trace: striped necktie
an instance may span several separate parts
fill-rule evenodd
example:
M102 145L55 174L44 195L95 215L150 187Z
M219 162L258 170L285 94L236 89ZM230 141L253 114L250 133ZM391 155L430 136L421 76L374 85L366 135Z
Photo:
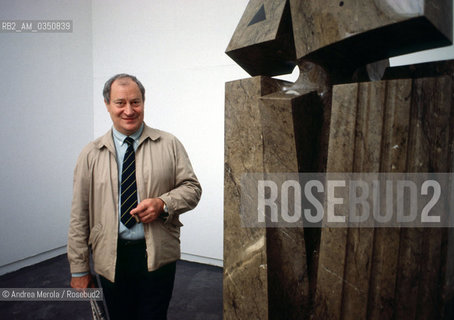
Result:
M134 218L130 213L131 210L136 207L137 203L137 194L135 162L134 141L132 138L128 137L124 140L128 144L128 148L124 156L121 179L121 221L128 229L135 225L136 222Z

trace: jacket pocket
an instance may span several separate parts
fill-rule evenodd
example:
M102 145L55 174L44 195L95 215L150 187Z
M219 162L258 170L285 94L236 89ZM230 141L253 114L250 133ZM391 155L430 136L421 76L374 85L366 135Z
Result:
M97 245L98 244L101 233L101 232L103 228L102 224L97 224L91 229L88 243L91 247L93 251Z
M177 240L179 243L180 239L180 227L175 225L171 223L166 223L159 221L157 221L157 222L167 235L172 237L172 238Z

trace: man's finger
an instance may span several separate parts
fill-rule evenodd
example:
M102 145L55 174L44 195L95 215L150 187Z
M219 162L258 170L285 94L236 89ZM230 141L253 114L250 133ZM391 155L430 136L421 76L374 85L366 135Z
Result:
M130 214L134 215L139 214L143 211L147 210L146 209L146 207L141 203L139 203L137 207L130 211Z

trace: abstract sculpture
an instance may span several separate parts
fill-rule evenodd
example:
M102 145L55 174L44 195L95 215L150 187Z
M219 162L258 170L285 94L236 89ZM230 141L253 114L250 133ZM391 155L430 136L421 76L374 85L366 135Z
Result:
M452 172L454 131L452 126L454 114L453 87L454 63L449 61L394 68L388 68L387 58L397 55L452 44L452 0L348 0L342 1L320 0L251 0L248 5L227 48L227 54L254 77L226 83L225 134L224 254L224 319L447 319L453 316L451 308L454 295L454 246L451 229L385 228L248 228L241 225L241 178L245 173L254 172L265 175L275 172ZM269 77L291 72L297 64L300 69L300 77L294 84Z

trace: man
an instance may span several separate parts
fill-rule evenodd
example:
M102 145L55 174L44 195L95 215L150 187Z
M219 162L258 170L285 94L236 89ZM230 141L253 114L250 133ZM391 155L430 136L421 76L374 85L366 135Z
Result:
M201 188L183 146L173 135L147 126L144 122L144 111L145 89L135 76L119 74L106 81L103 92L105 104L113 122L113 128L103 136L88 144L79 156L74 173L74 189L68 240L68 257L72 274L71 283L72 288L83 288L94 287L93 278L89 271L89 257L91 252L95 272L99 274L107 306L111 319L165 319L173 288L176 261L180 256L180 214L196 207L201 195Z

